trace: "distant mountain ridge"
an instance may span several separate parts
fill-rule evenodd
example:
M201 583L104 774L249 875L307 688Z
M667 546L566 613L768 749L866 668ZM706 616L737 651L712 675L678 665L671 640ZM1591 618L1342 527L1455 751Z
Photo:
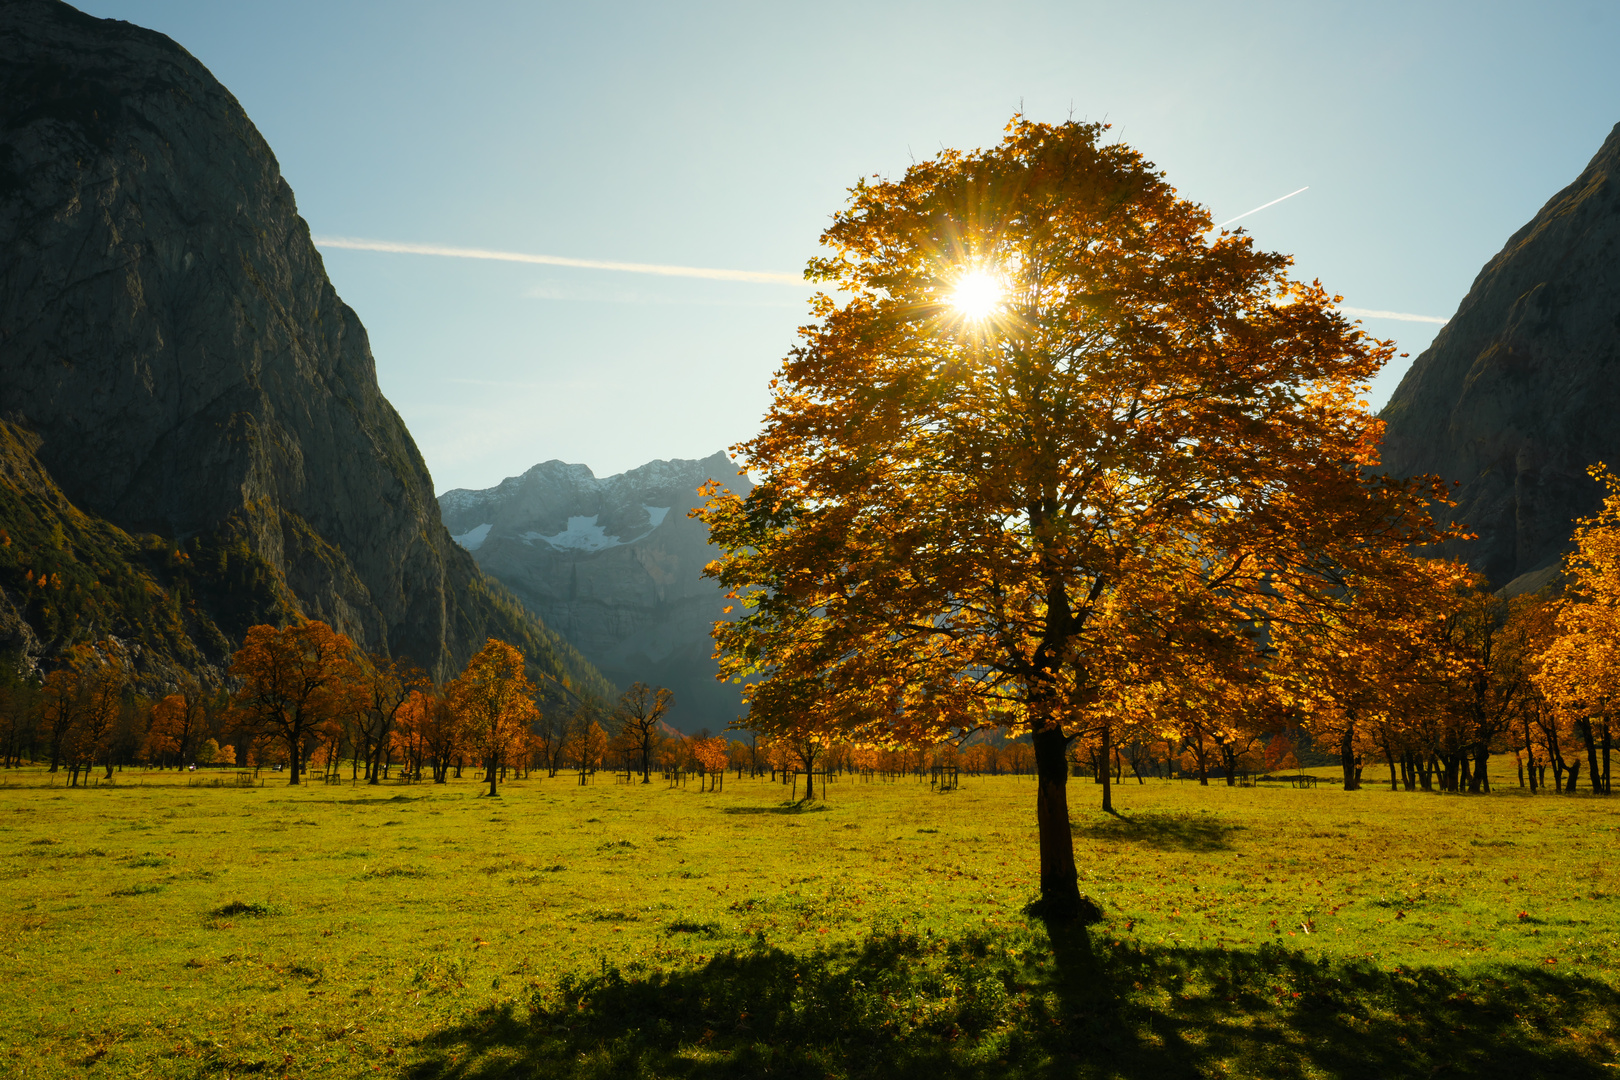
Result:
M607 686L589 664L483 575L440 525L428 471L410 435L380 390L365 328L335 292L272 152L232 95L180 46L149 29L89 16L55 0L10 0L0 5L0 420L0 649L27 668L78 642L109 634L132 643L143 678L159 685L181 667L215 678L249 624L303 615L329 622L367 651L408 656L441 679L455 673L490 635L524 648L542 673L583 686Z
M707 528L687 514L702 502L696 488L711 477L744 494L753 486L723 451L701 460L660 460L602 479L585 466L549 460L486 490L454 489L438 497L443 524L489 574L502 583L605 674L623 686L635 680L667 686L676 692L670 721L681 730L722 729L743 711L738 687L717 682L710 627L725 616L723 591L702 576L703 567L720 553L709 546Z
M1514 592L1534 589L1555 580L1575 520L1597 509L1601 490L1585 473L1598 460L1620 469L1620 125L1616 125L1586 168L1535 215L1481 271L1453 317L1414 363L1380 414L1388 425L1383 442L1383 468L1393 475L1437 474L1457 483L1457 518L1479 538L1451 544L1451 551L1485 574L1494 586Z

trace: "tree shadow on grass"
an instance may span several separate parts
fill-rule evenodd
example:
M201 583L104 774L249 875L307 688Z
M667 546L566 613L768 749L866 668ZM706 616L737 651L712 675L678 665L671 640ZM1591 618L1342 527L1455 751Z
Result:
M376 794L369 797L363 796L352 798L331 800L335 805L352 806L379 806L390 803L412 802L431 797L427 795L411 796L397 794L387 798L380 797L386 789L377 787Z
M807 804L801 801L784 805L769 807L726 807L721 809L722 813L730 815L762 815L767 814L788 815L823 812L830 808L823 804Z
M420 1041L410 1080L490 1080L505 1076L755 1078L1011 1078L1260 1076L1598 1078L1617 1049L1606 1027L1620 1005L1620 994L1599 981L1509 965L1475 977L1435 969L1400 974L1268 946L1246 951L1138 947L1094 941L1083 927L1054 927L1051 936L1023 929L951 940L896 934L877 935L858 947L800 956L765 947L719 955L699 966L670 972L602 970L565 979L526 1002L492 1007Z
M1116 816L1107 820L1073 826L1074 834L1095 841L1123 842L1162 850L1215 851L1231 849L1233 834L1244 830L1245 826L1229 824L1207 815L1152 814L1147 813L1131 816Z

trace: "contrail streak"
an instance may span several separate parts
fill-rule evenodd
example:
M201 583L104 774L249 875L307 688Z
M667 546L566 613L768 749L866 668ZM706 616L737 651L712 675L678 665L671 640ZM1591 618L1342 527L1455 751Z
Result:
M1307 190L1308 185L1263 205L1229 219L1215 226L1218 229L1275 205Z
M1381 310L1342 306L1337 309L1345 314L1357 317L1438 324L1443 325L1450 321L1446 318ZM1214 226L1219 229L1295 196L1308 190L1308 185Z
M1446 318L1373 309L1364 309L1356 307L1341 306L1337 309L1344 314L1358 317L1439 324L1444 325L1450 321Z
M343 237L314 237L313 242L320 247L502 261L669 276L774 284L804 284L803 276L787 273L722 269L595 260L429 244L410 243Z
M736 270L595 260L429 244L422 244L343 237L315 237L314 242L320 247L501 261L681 277L774 284L803 284L802 276L777 272ZM1351 316L1443 324L1450 320L1431 316L1340 306L1339 311ZM1302 188L1238 217L1245 217L1308 189Z

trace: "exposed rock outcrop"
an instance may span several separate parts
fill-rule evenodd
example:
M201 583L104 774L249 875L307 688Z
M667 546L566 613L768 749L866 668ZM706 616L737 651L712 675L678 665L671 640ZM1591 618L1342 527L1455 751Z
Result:
M1580 176L1557 195L1483 268L1452 319L1414 364L1380 415L1389 423L1384 442L1384 468L1396 476L1433 472L1457 483L1458 519L1479 537L1452 546L1497 587L1520 592L1553 580L1576 518L1593 512L1602 496L1584 470L1598 460L1620 469L1620 128L1618 124Z
M655 461L626 473L598 479L587 466L550 460L485 491L451 490L438 498L443 520L459 542L472 551L484 570L503 583L610 678L624 686L635 680L670 687L676 694L669 721L682 731L721 730L743 711L739 687L717 682L710 628L725 617L723 592L701 570L720 553L708 545L708 527L686 515L702 501L695 490L711 477L744 494L753 486L723 452L702 460Z
M365 329L334 291L272 152L231 94L194 58L165 36L114 20L95 19L55 0L11 0L0 6L0 415L35 442L31 454L77 511L174 554L232 550L263 572L262 596L240 595L223 578L192 594L229 642L248 625L291 607L332 624L368 650L409 656L441 678L456 669L490 634L508 637L556 671L589 681L598 677L487 582L440 525L428 470L403 423L380 392ZM195 642L216 663L220 642ZM22 498L14 484L0 500Z

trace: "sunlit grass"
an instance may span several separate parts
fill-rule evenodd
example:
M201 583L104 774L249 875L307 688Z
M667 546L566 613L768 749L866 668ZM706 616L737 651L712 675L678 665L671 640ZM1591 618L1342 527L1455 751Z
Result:
M622 784L607 775L582 788L567 777L509 783L497 801L478 797L479 786L194 788L0 788L0 960L0 1070L19 1076L104 1075L375 1075L372 1066L438 1075L495 1075L502 1060L532 1071L537 1054L580 1055L585 1042L643 1055L653 1076L711 1056L763 1068L762 1032L803 1043L800 1065L834 1071L836 1038L816 1050L816 1024L766 992L783 978L841 1002L838 1024L870 1027L864 1068L1034 1068L1102 1020L1128 1034L1138 1070L1254 1066L1306 1005L1420 1039L1425 1019L1397 1016L1401 1007L1433 1011L1456 993L1503 1002L1541 1026L1523 1040L1594 1065L1616 1059L1600 995L1615 987L1618 818L1607 802L1586 797L1457 796L1131 782L1115 793L1125 821L1095 813L1096 787L1078 780L1070 786L1083 887L1108 915L1082 938L1055 942L1019 909L1035 894L1034 786L1026 778L974 779L943 796L918 781L834 783L827 803L794 808L779 785L731 778L720 793ZM658 1013L658 988L778 1002L787 1012L753 1023L717 1014ZM899 1028L866 988L887 963L909 1010ZM1109 1004L1076 1005L1078 987L1109 987ZM563 1007L579 1018L564 1028L532 1025ZM1335 1021L1318 1033L1325 1046L1352 1028ZM607 1049L601 1071L627 1067ZM632 1039L625 1015L647 1013Z

